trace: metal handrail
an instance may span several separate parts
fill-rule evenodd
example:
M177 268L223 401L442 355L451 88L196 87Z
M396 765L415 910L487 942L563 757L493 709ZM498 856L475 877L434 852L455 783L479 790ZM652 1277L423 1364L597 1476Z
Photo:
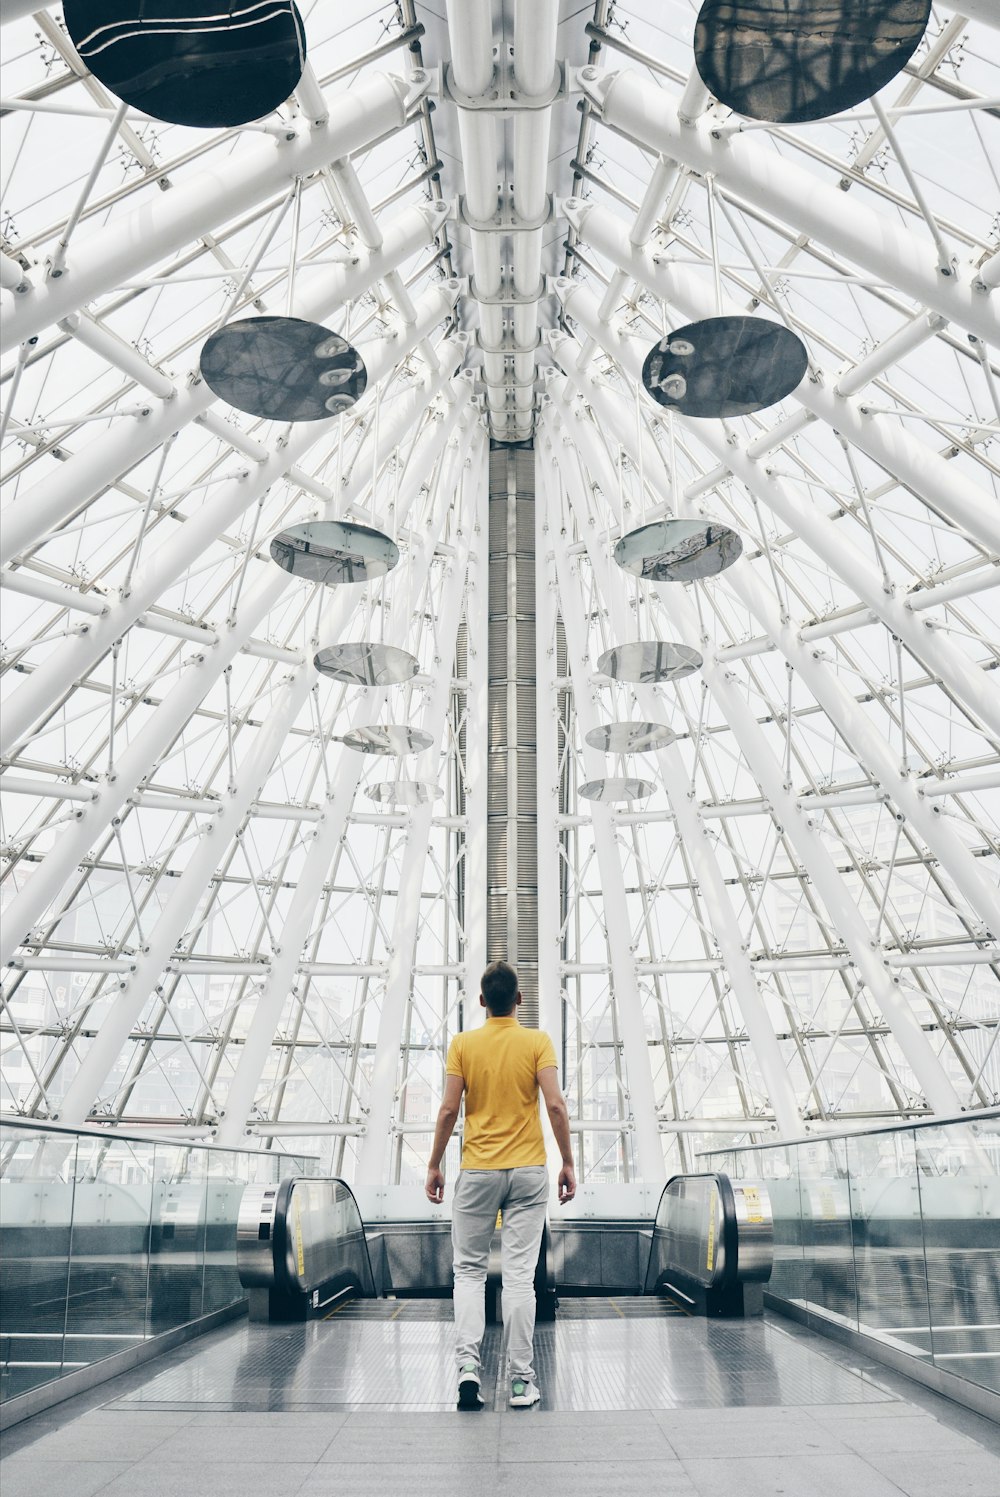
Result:
M718 1156L819 1143L840 1139L853 1139L904 1132L919 1128L954 1126L958 1124L973 1124L986 1120L1000 1121L1000 1106L966 1112L952 1117L933 1116L859 1129L845 1129L841 1131L810 1134L799 1137L771 1140L756 1144L741 1144L719 1149L697 1151L698 1159L708 1159Z
M98 1139L106 1143L112 1143L118 1140L140 1143L164 1144L174 1147L198 1149L225 1154L241 1154L257 1159L279 1158L297 1161L318 1162L320 1156L296 1152L292 1154L280 1149L261 1150L238 1146L227 1146L208 1141L149 1131L125 1131L112 1126L77 1126L56 1122L10 1115L0 1115L0 1127L9 1127L35 1133L50 1132L76 1137Z

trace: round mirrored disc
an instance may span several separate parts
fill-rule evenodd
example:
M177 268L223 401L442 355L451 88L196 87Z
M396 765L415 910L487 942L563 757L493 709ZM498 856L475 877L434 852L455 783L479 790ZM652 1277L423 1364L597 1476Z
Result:
M637 778L623 777L608 777L586 782L579 787L578 794L580 798L604 803L627 802L644 799L653 793L654 783Z
M685 645L654 641L638 641L616 647L600 655L597 666L598 672L613 679L632 683L647 684L680 679L700 669L704 658L695 650Z
M263 316L229 322L209 337L202 348L200 364L203 379L214 393L233 407L262 418L286 421L307 421L327 419L351 408L366 389L367 372L359 353L337 334L316 323L291 317Z
M397 724L390 724L385 726L365 726L351 730L339 740L348 748L366 754L386 756L403 756L424 751L433 744L432 735L424 731Z
M641 722L618 722L602 725L589 731L584 737L587 745L606 753L625 754L651 752L664 747L675 741L676 735L667 725Z
M673 331L652 347L643 365L642 380L647 391L660 405L690 417L715 418L745 415L773 405L795 389L806 373L809 357L800 339L784 326L757 317L729 316L706 319Z
M354 685L366 686L400 684L419 674L419 662L413 655L399 648L374 642L357 641L323 648L314 656L314 665L319 672L331 679Z
M370 799L383 804L420 805L429 803L443 794L442 789L434 783L415 781L402 781L398 782L381 782L369 787L366 792Z
M386 575L399 562L399 551L392 540L379 531L346 522L317 521L293 526L274 537L270 544L270 554L280 567L297 577L313 583L329 585L366 582Z
M301 18L293 0L182 0L64 0L64 19L72 41L94 76L122 101L158 119L181 125L208 128L232 127L263 117L288 99L301 80L306 58L306 40Z
M689 519L671 519L642 527L621 538L614 548L614 559L623 570L647 580L658 582L687 582L717 575L738 559L742 552L742 542L737 533L724 525Z
M696 23L694 43L696 67L704 83L718 100L740 114L763 121L793 123L821 119L851 108L880 90L906 65L920 42L930 16L931 0L768 0L705 0Z

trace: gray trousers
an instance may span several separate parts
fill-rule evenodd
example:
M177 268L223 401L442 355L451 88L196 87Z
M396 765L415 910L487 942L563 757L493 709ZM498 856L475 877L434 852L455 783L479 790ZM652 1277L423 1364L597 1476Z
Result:
M500 1170L461 1169L454 1193L452 1213L452 1236L454 1260L454 1308L457 1369L472 1361L479 1370L481 1343L485 1328L485 1290L489 1253L498 1210L504 1211L501 1236L502 1294L505 1352L511 1377L535 1380L532 1362L535 1315L534 1275L546 1216L549 1190L548 1171L544 1165Z

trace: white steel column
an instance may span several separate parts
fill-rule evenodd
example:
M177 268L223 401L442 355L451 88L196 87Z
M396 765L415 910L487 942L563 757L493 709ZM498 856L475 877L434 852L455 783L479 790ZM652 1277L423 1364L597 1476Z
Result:
M100 1029L66 1095L60 1115L64 1121L82 1123L178 942L188 927L200 900L211 896L211 877L219 861L221 850L241 826L268 775L288 731L305 702L317 676L311 657L288 679L237 776L235 789L227 797L219 814L205 825L200 844L187 864L154 929L128 984ZM348 590L338 590L326 599L320 629L322 638L338 638L361 602ZM420 565L429 564L431 550L422 553ZM294 956L297 963L301 950L296 946Z
M984 672L936 628L933 620L917 618L902 600L886 590L881 577L864 554L843 536L806 493L791 495L780 478L749 456L746 449L724 423L710 420L688 422L686 427L707 449L811 547L928 669L942 678L980 720L1000 738L1000 696L990 684ZM642 357L618 326L599 322L595 298L569 282L560 282L560 295L587 334L617 360L632 380L640 378ZM555 352L559 336L553 335L549 341Z
M550 485L543 470L548 457L536 446L535 465L536 764L537 914L538 946L538 1000L539 1028L551 1036L558 1058L560 1079L563 1083L561 1060L564 1042L561 963L562 939L560 832L556 821L559 807L559 756L557 664L557 590L549 522ZM546 1115L542 1116L550 1178L556 1179L562 1157Z
M890 418L866 415L863 402L849 397L909 347L933 337L941 321L923 315L888 340L872 356L842 376L818 368L816 379L806 376L790 397L829 425L920 496L932 508L991 552L1000 551L1000 524L995 515L995 504L987 491ZM626 225L601 205L590 200L572 199L563 205L568 220L586 242L659 299L674 305L687 320L695 321L719 315L709 279L661 254L631 244ZM723 315L746 315L746 307L724 294L721 309ZM691 430L701 430L701 421L691 423Z
M878 1010L884 1015L933 1112L952 1117L962 1110L962 1102L900 990L899 979L891 977L864 918L847 893L846 886L810 817L799 803L748 704L736 674L706 655L702 674L730 726L780 830L785 832L825 905L832 924L851 952L851 957ZM589 470L597 473L606 493L615 491L609 456L599 446L598 429L572 411L563 391L553 390L553 405L565 422L570 444L578 446ZM675 632L670 636L703 650L699 620L686 589L679 585L656 588L646 584L654 603L671 619ZM620 615L625 603L625 577L601 554L606 582ZM593 556L600 543L590 542L588 548Z
M47 278L45 267L38 267L26 277L31 289L18 294L8 308L0 341L0 352L4 352L160 262L227 221L336 160L343 159L405 125L409 112L427 91L431 75L423 74L411 80L383 73L342 93L330 103L327 121L311 128L305 121L288 121L287 129L273 140L221 156L216 164L165 192L148 195L140 206L83 239L75 238L64 275Z
M401 1039L407 1004L412 994L414 957L421 917L421 894L434 805L430 803L414 808L400 870L386 982L377 1032L366 1132L358 1153L357 1181L369 1189L383 1186L386 1159L393 1135ZM469 545L482 480L477 466L485 462L485 437L473 452L474 475L466 470L461 479L460 544L442 592L436 635L439 653L436 675L426 700L422 725L433 737L433 745L417 757L416 778L436 781L451 687L451 675L468 567Z
M794 1137L802 1125L795 1093L746 948L741 938L739 923L711 845L707 829L692 799L678 790L690 782L677 744L671 744L656 755L677 828L692 866L725 967L727 978L741 1010L780 1133ZM569 467L567 438L555 428L551 434L551 449L563 473L564 487L577 514L577 527L586 543L597 581L620 635L624 640L627 616L624 607L618 607L609 584L610 561L593 543L589 518L578 490L583 474ZM658 714L657 697L648 687L634 686L634 693L641 710L654 722ZM598 773L604 760L597 755Z
M626 1099L634 1126L639 1177L644 1183L656 1183L665 1179L665 1162L658 1128L651 1059L631 940L632 925L611 809L596 802L589 807L597 858L614 1001L619 1023L628 1078ZM584 602L578 576L578 562L568 557L560 504L550 470L546 467L543 453L536 460L536 477L541 480L548 534L546 546L554 552L559 608L565 634L568 660L573 686L575 714L581 738L598 723L590 672ZM583 744L582 753L589 777L598 777L603 771L603 755Z
M159 380L167 389L147 403L147 414L116 421L111 428L70 457L53 472L21 493L5 510L0 545L0 563L5 564L52 533L69 517L138 464L167 439L207 413L228 409L202 380L197 365L173 386L159 371L147 366L146 384ZM349 300L356 301L384 275L386 268L401 264L424 245L430 243L447 216L447 208L412 207L398 217L379 252L357 254L352 265L326 267L317 282L296 297L293 315L320 323ZM80 321L88 330L81 342L92 343L94 333L111 343L112 335L97 323ZM317 437L338 428L339 417L327 422L313 423ZM137 377L132 362L145 363L134 350L128 349L131 377ZM125 362L104 351L112 364Z
M650 150L677 161L793 227L796 234L812 238L989 343L1000 343L1000 308L977 288L968 268L945 277L938 269L932 240L910 230L887 212L882 214L826 183L788 157L758 143L751 134L718 137L718 123L705 117L685 126L679 119L676 99L652 80L632 69L603 72L587 67L577 73L587 97L606 123Z
M903 773L884 735L870 722L818 649L804 639L793 622L782 624L776 600L750 567L729 568L727 583L757 619L767 637L796 670L857 757L889 795L898 810L913 826L981 921L984 932L1000 936L1000 898L971 853L935 805L929 805L914 781ZM578 373L575 361L565 346L553 345L561 362L571 376L585 382L586 398L598 408L611 396L598 383ZM622 432L622 445L629 446Z
M175 536L135 569L129 593L92 624L83 624L71 642L52 653L7 704L0 739L0 753L10 753L39 718L56 706L65 692L83 677L141 615L158 599L165 587L188 569L231 524L317 442L339 419L330 422L302 423L284 448L272 453L251 477L221 486L221 492L186 522ZM372 386L435 327L454 303L458 292L458 283L438 282L421 299L419 321L394 343L390 341L364 346Z
M159 982L179 939L189 927L199 903L213 895L211 880L224 849L242 825L284 743L288 729L306 701L316 675L311 660L286 679L248 755L238 770L234 787L224 798L220 812L200 828L199 842L174 887L132 973L85 1054L79 1070L67 1088L57 1119L77 1127L84 1123L139 1016ZM325 632L339 634L360 603L341 592L328 608Z
M8 962L16 948L46 912L56 906L63 887L100 832L117 815L142 782L150 776L194 710L294 579L275 565L261 583L247 595L229 629L217 637L214 647L196 655L185 669L179 681L117 760L114 777L95 787L92 804L60 835L40 866L7 907L0 931L0 967ZM451 387L457 398L450 416L418 442L399 486L402 503L420 486L436 460L442 431L446 439L452 425L468 404L457 382ZM461 348L448 348L442 369L428 387L416 393L422 400L398 403L411 426L438 392L461 355ZM344 493L345 504L364 491L370 472L362 463ZM402 430L385 438L395 444L406 432Z
M480 1027L486 1016L479 1003L480 981L487 955L488 804L487 799L489 729L488 658L489 616L489 462L488 445L484 443L474 461L479 464L478 474L470 478L470 491L476 483L466 607L467 641L467 666L465 779L466 795L464 938L465 971L464 986L464 1028Z

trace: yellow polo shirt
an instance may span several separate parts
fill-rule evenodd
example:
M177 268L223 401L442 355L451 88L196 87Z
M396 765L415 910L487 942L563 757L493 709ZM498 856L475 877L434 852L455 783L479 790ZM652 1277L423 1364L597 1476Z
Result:
M446 1074L461 1077L465 1083L465 1121L461 1165L463 1169L505 1169L546 1164L546 1153L539 1112L537 1071L558 1065L552 1042L545 1032L522 1026L514 1015L507 1017L490 1016L480 1028L455 1035L448 1050Z

